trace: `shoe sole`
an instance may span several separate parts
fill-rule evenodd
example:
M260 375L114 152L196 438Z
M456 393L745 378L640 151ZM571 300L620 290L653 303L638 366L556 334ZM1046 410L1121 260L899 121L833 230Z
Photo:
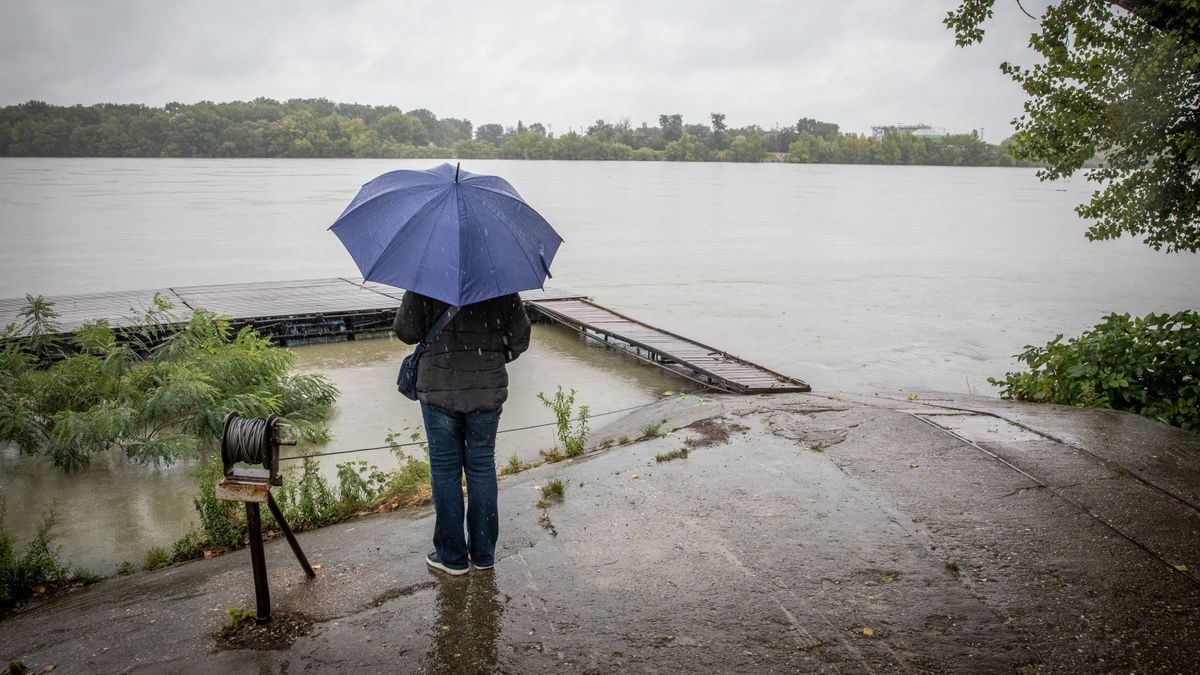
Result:
M472 563L473 567L478 570L489 570L493 569L494 565L479 565Z
M470 567L461 569L453 569L439 562L435 562L427 557L426 561L428 566L446 573L453 576L457 576L466 574L470 571Z

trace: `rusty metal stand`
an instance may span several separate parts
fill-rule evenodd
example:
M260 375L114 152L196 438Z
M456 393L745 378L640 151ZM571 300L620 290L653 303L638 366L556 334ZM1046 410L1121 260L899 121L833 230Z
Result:
M267 574L262 529L260 503L266 503L307 576L314 579L315 573L271 493L269 471L237 468L219 482L216 488L216 498L229 501L241 501L245 504L252 569L255 588L256 607L255 622L262 624L271 622L271 609L269 585Z
M290 546L294 554L309 578L315 578L315 572L309 563L296 538L289 526L281 510L274 499L272 494L268 493L268 506L274 518L279 525L281 530Z

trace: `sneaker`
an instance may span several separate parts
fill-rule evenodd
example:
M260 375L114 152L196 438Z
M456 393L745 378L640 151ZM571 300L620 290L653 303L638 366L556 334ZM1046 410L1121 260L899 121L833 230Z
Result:
M427 555L426 562L429 567L440 570L448 574L456 576L466 574L471 570L469 566L461 569L451 568L441 561L435 549Z
M489 570L494 567L494 563L492 564L483 565L476 563L473 560L471 563L474 568L478 570Z

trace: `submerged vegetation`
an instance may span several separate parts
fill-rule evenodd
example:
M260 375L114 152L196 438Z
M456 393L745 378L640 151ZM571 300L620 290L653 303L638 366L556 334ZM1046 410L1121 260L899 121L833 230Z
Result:
M1040 402L1108 408L1134 412L1187 430L1200 432L1200 313L1192 310L1172 314L1152 314L1131 318L1129 314L1110 314L1090 330L1065 342L1060 334L1043 347L1026 346L1025 351L1015 357L1028 366L1028 370L1007 373L1003 380L989 378L989 382L1000 388L1002 397Z
M724 113L712 113L708 121L685 123L682 114L660 114L657 126L599 119L585 129L558 134L542 123L506 125L491 122L476 126L466 119L441 118L425 108L403 111L398 107L337 103L324 99L292 99L283 102L261 97L251 101L171 103L159 108L136 104L54 106L38 100L0 108L0 156L171 157L307 157L709 161L932 165L1011 166L1015 163L1005 146L984 143L975 132L924 137L901 132L874 137L840 133L838 125L803 117L794 124L767 129L754 124L731 128Z
M96 455L116 448L138 463L171 463L182 458L197 458L201 449L218 439L224 416L233 410L246 417L279 416L300 439L319 442L328 436L323 422L339 392L324 375L290 373L295 357L291 350L275 347L249 326L235 332L228 319L198 308L184 324L171 315L172 305L159 295L133 328L115 329L102 320L86 324L68 338L61 337L53 302L29 295L19 321L0 330L0 442L12 442L23 454L43 454L51 464L65 471L84 469Z

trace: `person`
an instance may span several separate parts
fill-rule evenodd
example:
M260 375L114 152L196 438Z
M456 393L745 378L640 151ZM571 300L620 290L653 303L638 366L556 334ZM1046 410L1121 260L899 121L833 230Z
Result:
M495 546L498 536L497 479L495 465L495 440L503 404L507 398L508 375L505 366L529 348L530 322L520 298L516 293L463 306L423 353L417 371L417 394L421 407L428 446L435 517L433 546L425 562L432 568L454 575L465 574L472 569L490 569L495 563ZM419 344L450 305L446 303L411 291L405 293L392 328L404 343ZM464 537L464 514L461 479L465 470L467 487L466 532Z

